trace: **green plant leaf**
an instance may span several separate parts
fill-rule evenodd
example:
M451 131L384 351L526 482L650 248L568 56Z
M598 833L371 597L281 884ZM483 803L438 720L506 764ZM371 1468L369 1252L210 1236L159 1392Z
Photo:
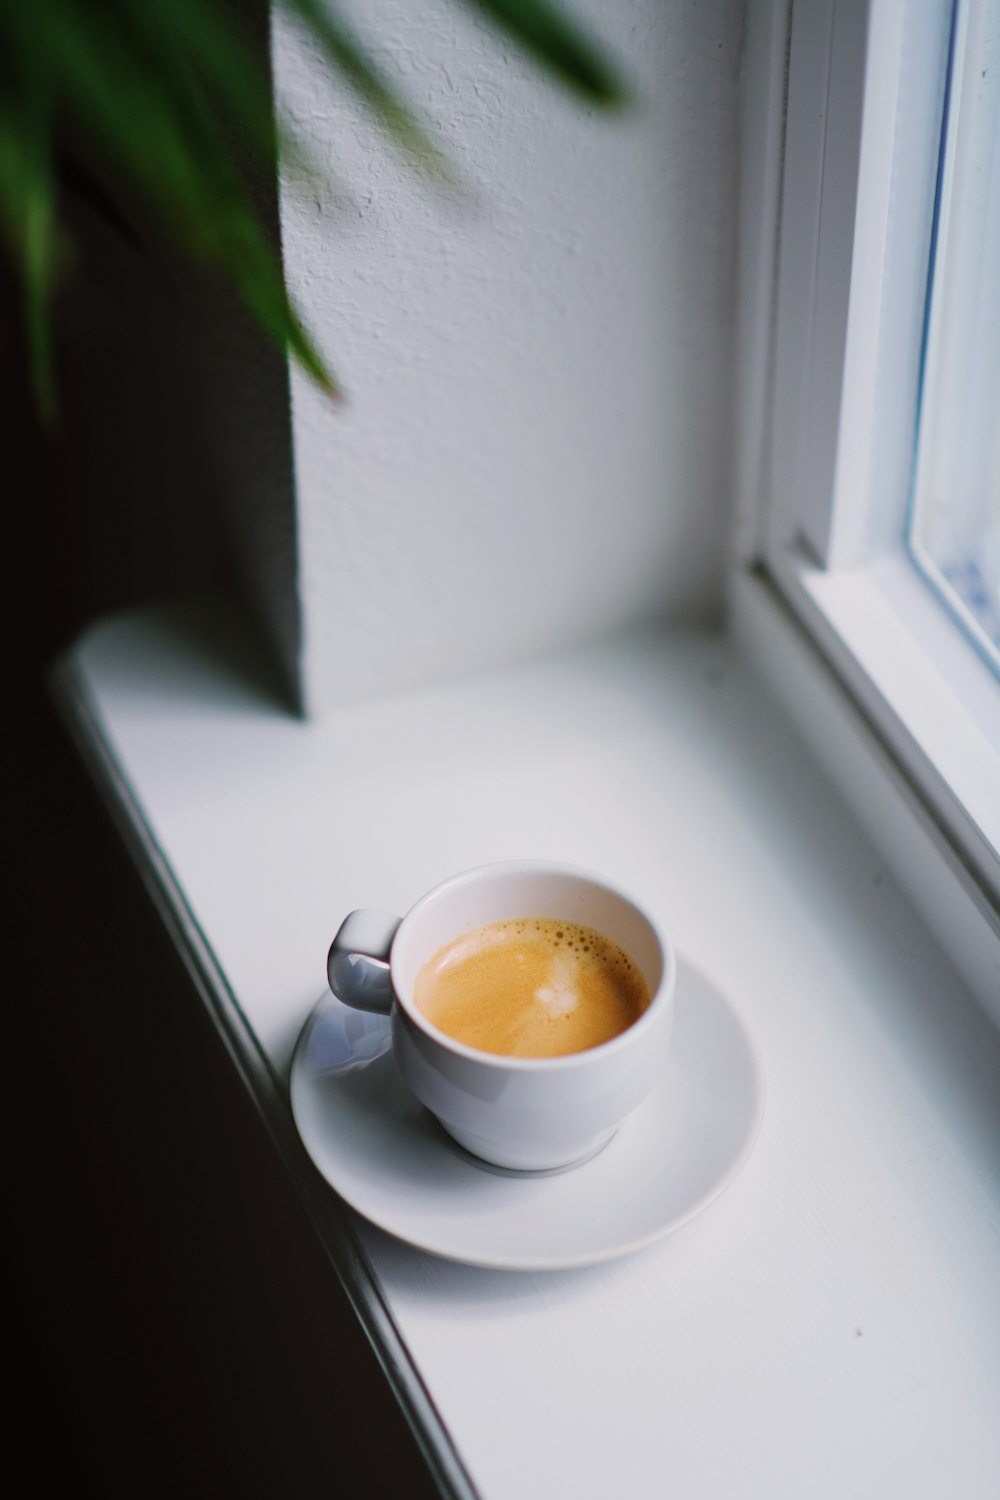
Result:
M30 373L36 406L43 424L51 429L58 418L51 313L56 276L56 233L55 192L50 158L30 186L26 196L24 228L25 324L28 344Z
M403 152L413 166L431 178L447 186L455 186L454 173L446 158L412 110L403 102L398 93L384 78L350 29L326 0L283 0L285 9L298 17L330 63L362 102L370 109L382 128Z
M57 405L51 313L57 268L57 240L50 114L44 89L24 91L20 97L8 94L0 111L0 216L4 236L22 280L22 300L30 382L37 412L46 428L55 425Z
M68 114L86 122L91 140L109 167L159 217L176 243L226 276L265 332L282 347L286 347L330 394L337 394L337 384L290 305L277 253L266 239L193 72L169 35L158 34L146 15L136 15L133 0L120 0L114 9L96 8L84 16L72 0L47 0L50 21L45 34L46 59L59 82Z
M464 0L467 4L487 17L535 58L551 76L570 87L590 103L604 107L619 107L627 101L628 91L621 77L596 44L592 42L580 28L546 0Z
M280 142L284 168L319 173L304 143L276 116L269 77L245 36L217 0L0 0L0 224L23 283L25 325L33 384L40 413L51 418L56 406L50 319L63 248L60 238L53 142L66 131L88 159L158 218L177 247L227 278L262 329L332 395L337 385L287 295L279 254L254 209L248 172L273 171L276 144ZM434 181L454 186L454 173L428 130L372 61L331 0L275 0L300 22L328 62L415 167ZM600 51L550 0L464 0L532 55L555 78L594 104L621 103L625 90Z

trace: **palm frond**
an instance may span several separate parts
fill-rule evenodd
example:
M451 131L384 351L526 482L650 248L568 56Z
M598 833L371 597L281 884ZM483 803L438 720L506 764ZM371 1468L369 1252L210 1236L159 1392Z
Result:
M279 254L258 217L246 179L246 164L273 171L276 145L281 141L283 161L315 171L305 148L276 116L269 78L260 59L217 0L0 0L0 228L23 282L25 327L37 408L50 418L56 409L50 312L60 263L54 143L58 128L73 133L122 187L158 219L176 246L227 279L264 332L330 394L338 394L336 382L287 296ZM277 0L306 30L339 80L348 86L414 167L437 183L454 185L453 170L428 129L382 73L332 0ZM541 63L550 76L599 106L620 103L625 91L601 52L550 0L465 0Z
M553 77L567 86L589 103L606 108L615 108L625 103L628 96L626 87L619 73L600 48L578 26L547 0L465 0L466 4L487 17L497 28L515 41Z
M439 147L433 142L427 129L383 76L349 27L326 0L284 0L285 9L297 16L330 64L374 116L384 131L418 170L446 185L454 184L453 170Z
M50 112L42 91L15 100L9 94L0 110L0 228L22 280L23 311L30 377L35 406L44 425L51 427L57 415L56 388L52 342L51 309L57 274L57 237Z

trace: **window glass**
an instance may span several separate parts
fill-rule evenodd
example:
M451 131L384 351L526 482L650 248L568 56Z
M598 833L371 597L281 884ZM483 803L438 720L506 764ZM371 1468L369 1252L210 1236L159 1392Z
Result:
M910 555L980 652L1000 676L1000 0L959 0L954 11L945 117L937 185L913 491L906 538Z

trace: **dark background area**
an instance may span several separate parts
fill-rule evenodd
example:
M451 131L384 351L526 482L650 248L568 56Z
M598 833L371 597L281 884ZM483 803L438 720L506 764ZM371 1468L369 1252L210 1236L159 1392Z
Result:
M49 665L93 619L135 604L230 584L216 494L212 431L190 377L191 342L198 330L158 268L106 225L96 224L78 276L58 307L61 420L53 435L40 433L27 391L16 285L0 263L0 394L8 536L4 552L11 715L5 738L14 895L8 975L7 1099L14 1270L8 1283L6 1340L13 1386L11 1480L18 1496L91 1486L103 1496L428 1495L437 1492L360 1326L130 862L54 713L44 682Z

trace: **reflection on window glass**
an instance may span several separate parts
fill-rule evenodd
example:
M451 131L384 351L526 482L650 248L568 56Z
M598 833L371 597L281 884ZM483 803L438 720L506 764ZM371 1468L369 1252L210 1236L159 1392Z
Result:
M953 25L951 66L938 184L913 497L907 539L911 555L987 660L1000 674L1000 0L957 0Z

